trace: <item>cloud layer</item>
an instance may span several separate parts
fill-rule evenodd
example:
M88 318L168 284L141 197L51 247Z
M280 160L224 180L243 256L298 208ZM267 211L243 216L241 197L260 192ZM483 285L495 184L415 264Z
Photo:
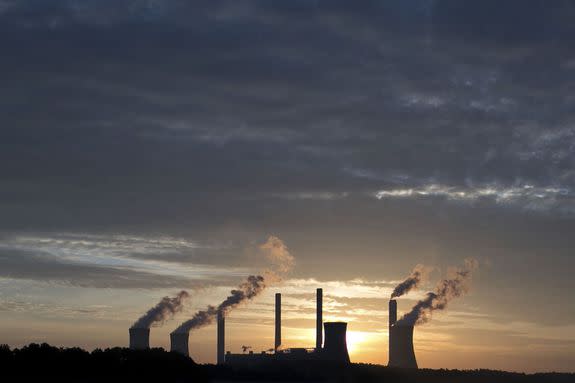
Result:
M166 237L142 237L122 235L101 235L62 233L59 234L26 236L9 236L0 241L0 277L18 279L37 280L81 287L108 288L149 288L190 287L216 283L244 273L241 268L222 267L201 263L207 257L226 253L227 249L223 246L200 244L181 239ZM199 250L207 251L202 257L193 252Z
M331 199L347 192L401 193L408 190L447 189L473 197L492 190L497 203L501 194L531 186L539 208L572 211L574 121L570 112L574 101L568 84L575 74L571 50L562 43L573 31L566 17L575 11L568 0L548 9L539 1L497 3L491 0L463 8L456 1L368 2L351 6L338 1L292 2L195 2L192 10L180 0L115 2L69 1L5 1L1 15L6 36L19 36L5 41L7 59L1 65L3 85L0 98L11 113L4 114L2 162L12 164L3 174L4 212L15 220L23 214L50 215L53 203L63 205L71 218L76 218L78 209L88 209L96 221L120 208L128 217L137 212L149 217L183 207L194 215L215 192L221 199L234 200L251 193Z

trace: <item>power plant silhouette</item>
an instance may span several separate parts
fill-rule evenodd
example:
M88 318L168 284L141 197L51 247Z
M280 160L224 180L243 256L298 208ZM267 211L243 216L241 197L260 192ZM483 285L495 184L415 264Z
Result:
M216 323L217 331L217 364L221 365L226 364L230 365L247 366L276 361L299 361L316 360L340 363L350 363L346 340L347 328L347 322L323 322L323 290L319 287L316 291L316 343L314 348L282 348L281 323L281 293L275 293L275 336L273 352L254 353L252 350L247 353L237 354L225 351L225 317L222 312L218 312ZM388 366L403 368L418 368L413 345L413 336L414 326L397 322L397 302L393 298L389 303L389 361ZM149 329L130 328L130 349L149 349ZM188 338L189 340L189 332L174 332L170 334L171 351L189 356Z

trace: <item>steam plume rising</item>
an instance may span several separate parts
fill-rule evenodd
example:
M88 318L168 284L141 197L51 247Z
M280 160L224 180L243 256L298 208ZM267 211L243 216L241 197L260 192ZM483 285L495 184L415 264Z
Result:
M237 289L232 289L230 295L217 307L209 305L207 309L199 311L189 320L181 324L173 333L186 333L194 329L202 327L211 324L217 316L218 312L222 312L225 316L230 311L245 301L252 299L264 290L265 286L264 279L262 276L252 276L254 275L248 277L246 281L239 285Z
M152 308L148 310L148 312L136 321L131 328L149 328L155 325L160 325L166 320L172 317L183 309L184 300L189 297L189 293L183 290L174 297L163 297L158 304Z
M282 240L275 236L269 236L266 242L259 246L260 250L266 253L267 260L277 269L276 273L280 273L283 274L289 272L293 268L295 261L294 257L290 254L287 247Z
M406 294L413 289L418 287L420 284L426 277L430 270L423 265L417 264L410 275L405 280L395 287L394 291L391 295L391 298L399 297Z
M264 277L260 276L252 276L254 275L248 277L246 281L241 284L238 289L232 290L230 295L218 306L218 311L223 313L225 315L234 308L243 302L252 299L263 291L266 286L264 282Z
M426 323L431 317L433 311L445 309L451 300L461 296L468 292L473 271L478 268L478 262L473 259L467 259L463 268L451 270L449 277L439 282L434 292L428 292L426 297L418 302L411 311L405 314L401 319L396 322L396 325L413 325Z
M231 290L230 295L218 306L208 306L207 309L199 311L189 320L181 324L178 328L174 330L174 333L186 333L194 329L202 327L211 324L215 319L219 311L225 316L232 310L239 305L252 299L258 295L270 284L281 280L281 275L291 270L294 263L294 259L281 239L271 235L266 242L258 247L266 254L266 258L272 263L273 269L265 271L264 276L258 275L257 276L251 275L235 289Z

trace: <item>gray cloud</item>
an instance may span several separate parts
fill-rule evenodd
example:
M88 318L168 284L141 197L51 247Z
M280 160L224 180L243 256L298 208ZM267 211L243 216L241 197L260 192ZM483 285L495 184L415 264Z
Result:
M341 4L320 2L313 6L280 4L274 7L255 1L241 8L225 1L215 5L200 4L189 20L194 24L196 14L212 16L206 20L223 25L218 32L198 28L169 30L154 24L128 26L120 19L94 32L89 21L69 15L80 24L62 26L46 44L55 54L43 61L51 77L30 77L27 90L12 75L7 80L6 101L13 111L4 126L19 125L10 131L5 158L19 159L18 174L29 174L28 178L10 176L7 193L34 198L29 186L46 174L64 179L74 172L74 165L97 163L84 178L78 196L105 195L110 192L100 181L105 178L122 191L115 196L127 198L132 188L156 201L178 185L183 194L211 187L218 190L242 190L249 184L255 189L270 189L270 184L307 190L320 189L337 194L343 168L356 167L389 175L402 172L418 180L433 175L439 183L461 185L469 179L484 183L498 182L509 188L516 181L538 185L560 183L559 187L572 188L572 147L567 139L573 122L569 115L571 100L564 79L574 73L533 59L554 49L554 55L570 58L570 53L550 46L554 40L533 37L533 44L511 52L490 39L480 56L475 48L458 42L459 34L440 28L441 21L456 12L480 25L482 19L473 20L469 11L443 1L431 10L425 1L411 13L397 2L379 7L372 1L343 12ZM38 145L27 138L38 135L36 118L49 124L51 134L45 134L38 149L47 156L41 172L20 148ZM428 18L431 11L436 24L429 32L416 27L412 31L396 30L398 23L377 23L404 14L404 23L417 25L421 18ZM149 6L149 2L134 2L128 9L133 18L147 20L137 9L176 9L180 3L167 1ZM16 41L8 47L25 59L32 73L38 50L21 51ZM347 189L386 186L366 179L349 180ZM91 40L90 51L68 36L69 27ZM38 30L21 30L23 44L33 46ZM557 12L521 12L527 19L552 18ZM84 11L122 8L112 3L96 6L87 1ZM56 197L65 192L54 185L45 185L44 193ZM231 47L225 41L240 33L246 41ZM319 23L305 22L298 16L310 12ZM76 64L63 68L58 61L65 55ZM206 171L184 165L209 161ZM303 34L317 36L306 45L297 40ZM154 16L166 22L176 16L164 12ZM36 105L33 120L22 105ZM6 62L5 73L14 73L16 63ZM499 6L504 17L511 14L512 6ZM137 39L147 40L146 48L132 44ZM241 156L231 173L226 165ZM320 45L329 55L329 61L315 48ZM273 176L280 173L284 184L278 185ZM74 9L70 2L59 2L64 9ZM424 38L430 33L438 38L430 43ZM541 82L527 73L542 73ZM105 73L97 69L101 64L111 68ZM178 60L162 60L178 52ZM162 178L160 185L145 181ZM104 44L107 35L117 37ZM69 151L72 142L79 150ZM447 24L452 29L467 27ZM290 34L283 28L291 23ZM131 70L136 59L138 71ZM250 28L241 28L248 19ZM130 56L122 53L130 46ZM469 36L481 41L482 35ZM527 60L529 66L517 68ZM97 154L106 151L105 159Z
M402 187L378 191L374 194L377 199L396 198L443 198L454 201L475 203L482 202L493 202L499 205L520 207L527 210L543 212L571 214L575 213L575 201L572 189L556 187L536 187L532 185L524 185L505 187L496 184L476 187L455 187L433 184L416 187Z
M64 261L48 253L27 251L12 249L0 248L0 276L5 278L35 280L81 287L106 288L161 288L189 286L194 285L189 279L171 276L161 276L146 272L117 267L103 266Z
M246 273L238 245L209 242L202 243L186 239L167 236L148 236L75 233L43 233L45 234L21 235L8 234L0 238L1 263L6 267L1 274L9 278L26 279L54 282L84 287L151 288L205 286L216 284Z
M113 311L112 306L96 305L72 306L66 306L53 302L41 303L21 300L5 299L0 299L0 311L8 312L12 312L41 315L48 315L52 316L56 315L64 317L88 317L92 318L97 317L99 318Z
M120 234L57 233L41 233L39 234L17 235L8 236L0 241L0 245L25 250L37 250L59 254L64 257L75 259L89 258L131 259L173 263L205 265L213 263L214 259L239 251L238 246L227 243L203 242L168 236L143 236Z

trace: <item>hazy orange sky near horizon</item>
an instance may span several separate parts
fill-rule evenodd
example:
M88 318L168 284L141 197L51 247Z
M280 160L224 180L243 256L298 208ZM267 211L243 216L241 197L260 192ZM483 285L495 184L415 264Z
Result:
M261 295L233 310L226 321L226 350L240 354L242 346L250 346L255 353L273 348L274 293L282 292L282 348L298 347L313 348L315 344L315 289L321 287L324 292L324 321L344 321L348 323L347 343L352 361L358 363L388 364L388 302L393 288L410 272L406 272L401 278L386 280L369 280L357 278L343 281L287 278L276 286L270 286ZM484 274L488 274L490 266L484 265L475 273L469 294L452 301L446 310L436 312L428 323L416 326L414 341L417 358L420 368L487 368L529 372L544 371L571 371L572 345L564 342L565 335L574 334L575 326L543 327L527 321L502 322L485 307L489 307L475 293L482 286ZM54 287L58 292L51 292L38 284L34 289L43 289L46 294L61 297L71 294L66 300L75 304L25 304L21 302L2 300L4 314L0 320L0 339L16 348L31 342L47 342L54 345L79 346L88 349L127 346L128 329L136 319L157 302L163 294L174 295L174 290L157 291L108 289L92 291L77 297L78 287ZM197 310L221 301L233 286L220 286L190 290L191 296L186 302L184 311L159 326L151 328L151 346L169 350L169 333ZM190 332L190 356L199 363L215 363L215 324ZM446 270L435 269L421 287L398 299L400 316L428 291L432 291L437 280L446 276ZM239 275L231 279L240 282L244 279ZM90 301L96 304L87 305L82 302ZM292 273L297 275L297 257L296 268Z

